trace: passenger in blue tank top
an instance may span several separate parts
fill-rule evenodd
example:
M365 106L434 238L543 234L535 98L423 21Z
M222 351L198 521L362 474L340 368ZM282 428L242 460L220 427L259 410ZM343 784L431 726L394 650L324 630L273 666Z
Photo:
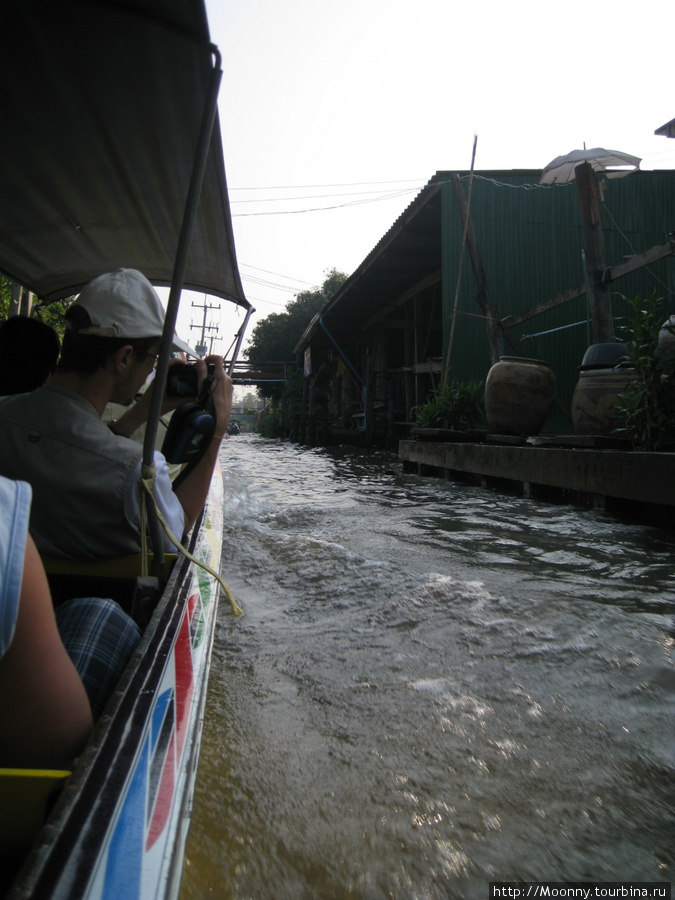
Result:
M59 636L47 580L38 553L28 533L31 492L29 485L0 477L0 768L62 768L69 765L83 747L92 725L92 716L85 688Z

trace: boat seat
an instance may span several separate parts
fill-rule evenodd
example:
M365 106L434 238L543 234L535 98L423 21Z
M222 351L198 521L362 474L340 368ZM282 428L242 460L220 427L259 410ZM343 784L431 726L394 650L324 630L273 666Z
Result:
M127 612L131 612L136 581L141 576L142 566L142 555L138 553L104 560L73 560L43 556L42 560L49 582L53 600L57 606L66 600L76 597L91 596L108 597L119 603ZM163 589L170 575L178 554L166 552L159 587ZM152 572L153 554L148 555L148 569Z
M24 854L34 841L70 772L65 770L21 769L0 768L0 857L15 857Z

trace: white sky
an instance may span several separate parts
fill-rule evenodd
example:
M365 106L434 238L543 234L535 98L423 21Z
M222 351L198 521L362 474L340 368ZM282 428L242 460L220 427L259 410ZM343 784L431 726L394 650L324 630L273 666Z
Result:
M599 146L641 156L643 169L675 169L675 139L654 136L654 130L675 117L672 39L675 23L675 7L670 0L644 0L640 3L571 0L555 6L536 0L255 0L206 0L211 36L222 52L224 73L219 104L223 145L238 259L247 297L256 309L248 329L271 312L279 312L298 291L320 285L333 266L351 275L436 170L470 169L474 133L477 137L476 169L543 168L552 158L578 148ZM217 325L224 340L213 343L214 352L226 352L239 320L226 302L210 299L222 311L210 313L206 322ZM197 343L203 316L190 302L204 303L204 296L185 294L178 329L189 343Z

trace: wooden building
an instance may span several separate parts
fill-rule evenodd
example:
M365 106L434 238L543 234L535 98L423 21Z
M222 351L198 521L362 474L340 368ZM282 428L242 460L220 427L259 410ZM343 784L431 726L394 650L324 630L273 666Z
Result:
M323 444L341 442L395 446L414 423L415 409L440 389L445 364L453 377L463 381L485 380L491 364L502 355L533 357L549 362L557 378L558 400L544 430L560 432L572 431L569 409L581 359L592 338L579 196L575 184L539 185L539 170L437 172L322 311L309 324L295 350L305 369L305 393L298 437L302 442ZM607 268L601 274L609 289L616 337L620 338L625 297L652 295L655 290L664 298L667 315L675 313L675 171L637 171L619 179L601 175L593 214L601 224Z

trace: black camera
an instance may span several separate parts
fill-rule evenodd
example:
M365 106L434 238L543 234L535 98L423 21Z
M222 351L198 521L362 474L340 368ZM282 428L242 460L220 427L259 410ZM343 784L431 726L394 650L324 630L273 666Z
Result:
M183 363L178 363L169 367L167 378L166 392L168 396L195 399L197 398L198 390L198 377L196 368L194 365Z
M215 431L215 411L211 397L211 386L214 380L215 366L210 363L198 397L198 378L195 366L187 364L175 364L169 368L167 379L167 395L175 397L185 398L187 400L173 412L161 450L168 462L186 464L183 470L174 481L175 488L180 482L197 463L207 449Z

